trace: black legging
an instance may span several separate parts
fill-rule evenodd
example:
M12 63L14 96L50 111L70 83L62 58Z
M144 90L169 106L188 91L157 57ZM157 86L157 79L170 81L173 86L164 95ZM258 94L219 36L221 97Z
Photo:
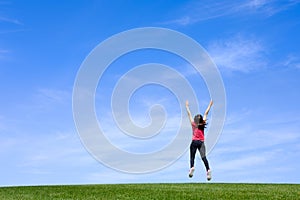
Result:
M200 155L205 166L207 171L210 169L209 166L208 159L207 161L206 155L206 151L205 146L203 141L197 140L193 140L190 146L190 166L191 168L194 167L195 154L196 154L197 149L199 150L200 154Z

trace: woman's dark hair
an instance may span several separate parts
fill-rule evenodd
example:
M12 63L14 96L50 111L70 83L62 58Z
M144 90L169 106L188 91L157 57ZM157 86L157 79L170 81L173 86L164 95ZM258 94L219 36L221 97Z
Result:
M203 119L203 116L201 114L197 114L194 118L194 121L198 128L198 129L203 130L204 130L205 127L206 129L206 123Z

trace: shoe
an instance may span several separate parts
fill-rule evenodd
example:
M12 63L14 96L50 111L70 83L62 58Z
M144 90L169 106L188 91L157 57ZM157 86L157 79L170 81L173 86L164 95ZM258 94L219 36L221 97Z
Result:
M192 178L193 176L193 174L195 169L196 168L192 167L189 172L189 177Z
M207 173L207 180L210 181L212 177L211 174L211 170L208 170Z

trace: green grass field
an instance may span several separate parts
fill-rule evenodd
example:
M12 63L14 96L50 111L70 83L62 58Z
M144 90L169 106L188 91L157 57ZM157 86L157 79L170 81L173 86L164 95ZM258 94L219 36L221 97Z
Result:
M115 184L111 185L107 184L99 185L73 185L51 186L33 186L11 187L0 187L0 199L10 200L41 199L49 199L53 200L58 199L82 199L86 200L93 199L144 199L206 199L275 199L300 199L300 185L296 184L231 184L209 183L181 183L179 184Z

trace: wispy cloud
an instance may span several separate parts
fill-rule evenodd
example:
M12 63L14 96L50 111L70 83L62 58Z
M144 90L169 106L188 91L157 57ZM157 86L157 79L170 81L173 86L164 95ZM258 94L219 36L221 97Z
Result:
M187 176L189 168L188 160L189 156L187 151L185 154L172 165L160 170L156 172L144 174L133 174L123 173L110 169L102 169L101 171L89 172L86 177L89 183L100 183L98 182L105 183L153 183L172 182L170 183L179 182L185 182L188 180ZM200 173L200 170L196 171L195 175L199 175L197 174ZM205 170L201 171L201 172L205 173ZM203 173L203 179L205 176ZM163 179L160 177L164 177Z
M12 4L10 1L0 1L0 7L1 5L0 12L0 23L5 25L5 26L0 28L0 34L3 34L12 33L25 31L25 29L23 29L24 23L23 23L18 19L16 17L12 17L10 12ZM1 58L1 51L0 53L0 60ZM9 27L11 28L8 28Z
M3 121L4 117L0 115L0 130L2 130L4 126Z
M28 29L15 29L13 30L0 30L0 34L5 34L14 33L28 31Z
M232 171L241 170L248 168L252 168L257 166L258 165L266 164L266 162L267 162L274 158L276 156L272 155L275 153L266 152L268 153L261 153L257 155L246 155L248 156L242 155L244 156L234 158L227 161L222 160L222 165L217 165L216 164L215 169L220 170Z
M18 25L22 25L22 23L18 20L11 17L7 17L10 15L4 13L8 13L2 10L6 9L5 10L9 9L12 5L12 2L10 1L3 1L1 0L0 3L1 8L0 12L1 12L0 18L0 22L10 23Z
M176 19L171 20L163 22L163 24L174 24L184 26L193 24L199 22L212 19L217 18L224 16L229 15L234 12L233 5L232 3L226 3L218 1L211 2L203 1L193 1L195 2L188 3L182 11L184 14Z
M62 183L69 177L75 176L73 173L81 173L76 177L71 178L74 180L81 180L84 169L86 167L92 168L99 165L83 147L77 135L74 131L44 131L48 134L36 135L24 134L24 132L15 133L10 135L0 134L0 156L4 156L7 160L0 173L2 178L1 177L0 185L45 184ZM65 180L60 180L63 175ZM31 177L29 178L25 180L24 177Z
M242 11L245 10L249 12L254 13L262 14L268 17L272 16L280 12L284 11L297 4L300 3L300 1L298 0L290 0L286 1L272 0L248 0L243 3L238 7L237 8Z
M145 139L147 140L142 140L135 138L129 136L124 133L124 130L131 130L127 128L128 123L120 121L118 128L116 124L111 113L107 115L99 116L100 123L105 135L112 143L121 148L132 152L139 153L147 153L155 151L161 148L165 145L169 143L177 135L180 125L189 133L190 131L190 127L188 123L181 124L181 120L180 116L176 115L169 115L167 119L162 119L162 116L156 115L152 115L152 123L154 123L154 126L158 126L159 133L154 134L155 136ZM134 120L133 123L139 126L143 120L146 116L141 115L138 113L133 113L139 115L142 119L138 120ZM166 120L162 127L155 122L159 120ZM140 135L134 134L134 129L130 129L133 131L129 133L138 137ZM115 156L110 158L115 159Z
M0 60L1 60L5 58L6 58L7 54L11 51L3 49L2 49L0 49Z
M10 52L8 50L0 49L0 55L3 54Z
M89 157L80 143L76 133L72 132L64 132L58 131L55 133L50 133L47 135L41 136L37 136L34 138L26 139L25 142L26 149L24 149L23 162L19 164L24 168L39 167L41 166L46 167L47 163L52 165L59 161L59 162L63 163L69 161L70 163L74 162L81 160L83 155L86 154L87 157ZM31 145L27 144L31 142ZM37 148L40 151L36 151Z
M227 115L225 124L228 126L228 125L237 124L237 123L242 121L248 116L253 113L252 111L248 109L243 109L245 110L241 110L238 112L232 113L229 115Z
M284 61L279 64L286 67L290 67L300 69L300 56L298 56L294 54L289 54L291 55L288 55Z
M2 16L0 16L0 22L4 22L13 24L18 25L23 25L23 23L16 19L4 17Z
M235 71L248 72L253 70L262 68L266 66L267 62L266 58L264 56L266 53L266 49L262 43L262 42L257 39L253 38L248 38L238 35L228 39L224 39L212 42L208 46L208 51L213 60L216 64L216 65L222 69L231 71Z
M50 110L52 111L55 106L57 111L57 106L65 106L70 104L71 102L72 92L71 90L67 90L48 88L40 88L32 94L32 99L31 101L22 103L20 106L21 109L30 110L31 110L30 114L31 113L35 113L33 112L31 111L36 111L38 113L42 112L46 112Z
M212 162L212 167L217 177L217 181L228 180L236 182L281 182L279 181L291 182L292 179L285 177L281 172L290 173L295 173L299 165L297 162L293 165L286 165L283 163L294 162L299 154L298 146L300 137L298 133L299 128L296 122L288 125L278 124L278 120L276 116L266 116L270 120L267 124L261 119L262 123L257 123L254 128L250 120L248 120L250 124L241 123L241 120L233 121L226 125L218 143L213 151L208 156ZM230 119L231 118L243 119L243 121L247 121L247 119L253 119L253 115L258 115L254 110L244 115L243 111L240 113L241 117L237 113L229 114ZM281 122L284 117L286 113L281 114ZM280 172L278 176L274 175ZM264 176L260 176L259 174L264 174ZM276 127L276 131L274 131L274 127Z
M38 94L38 96L45 98L43 99L48 99L50 101L60 103L64 102L68 99L69 101L71 97L71 92L69 91L64 90L60 90L44 88L43 89L39 89Z
M254 151L258 151L262 150L275 148L284 149L292 144L296 144L295 140L299 142L300 136L297 131L299 128L298 122L299 118L296 113L285 112L281 114L280 118L276 116L266 116L265 115L266 119L260 117L260 122L257 122L255 128L253 128L253 124L251 122L253 118L261 112L253 110L237 113L229 113L228 116L230 123L226 124L223 132L218 143L218 149L215 151L222 154L226 152L231 154L238 153L236 154ZM283 120L286 116L290 116L291 120ZM249 136L251 136L251 140L248 140ZM277 127L274 133L274 127ZM284 132L284 134L280 133Z
M165 24L174 24L182 26L190 25L199 22L217 18L230 16L241 15L252 15L257 14L268 17L272 16L278 13L286 10L295 5L299 3L300 1L296 0L292 0L283 2L278 0L251 0L229 1L220 1L222 0L212 1L214 2L206 0L202 1L193 1L189 3L182 9L184 14L176 19L170 20L162 23Z

